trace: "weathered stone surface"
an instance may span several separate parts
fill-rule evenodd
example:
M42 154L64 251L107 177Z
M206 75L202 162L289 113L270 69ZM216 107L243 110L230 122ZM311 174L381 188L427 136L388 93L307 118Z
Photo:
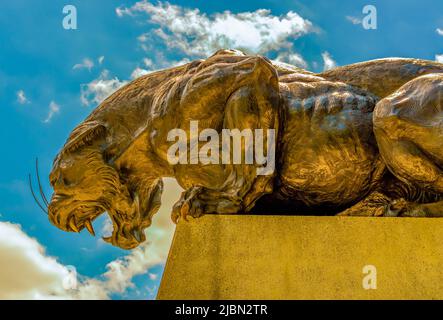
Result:
M169 255L157 299L408 299L443 299L443 247L441 243L443 231L443 220L431 218L426 219L414 218L397 219L393 218L277 216L223 215L207 215L195 221L179 223ZM365 290L362 285L364 275L362 270L365 265L374 265L377 271L377 289Z

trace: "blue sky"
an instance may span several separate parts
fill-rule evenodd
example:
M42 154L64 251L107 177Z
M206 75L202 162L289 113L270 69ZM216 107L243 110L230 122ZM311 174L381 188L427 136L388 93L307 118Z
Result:
M85 233L75 234L62 232L49 224L46 217L35 204L27 186L27 174L34 171L34 158L39 157L43 185L47 195L51 193L47 177L53 160L71 130L93 110L101 99L135 76L198 58L203 58L226 43L285 62L293 62L317 72L334 65L343 65L360 61L391 56L410 57L434 60L443 52L443 2L438 0L404 1L201 1L144 2L113 0L79 0L75 1L45 0L5 0L0 7L0 107L2 147L0 185L0 226L7 227L17 233L17 251L27 242L39 243L42 262L34 268L41 268L44 263L56 264L62 274L64 266L72 265L77 269L79 282L83 282L84 298L149 299L155 297L173 227L169 226L168 207L161 211L165 216L156 227L157 237L149 251L132 253L107 245ZM0 261L18 261L13 274L6 268L0 269L0 298L7 297L7 292L13 292L12 297L68 296L55 284L35 282L35 288L22 288L14 291L14 280L8 286L1 279L25 277L33 285L32 277L39 276L24 267L17 252L13 257L3 256L0 249ZM364 16L361 9L369 3L377 8L377 30L365 30L359 22ZM78 30L66 30L62 27L63 7L70 3L77 8ZM181 23L185 14L191 14L199 22L200 29ZM148 255L152 251L159 258L141 262L133 258L139 253ZM255 27L275 32L275 36L247 31ZM98 229L106 228L104 216L93 224ZM123 280L116 279L116 268L128 274ZM56 271L47 278L51 281L59 281L61 276ZM216 30L221 26L225 29L225 36ZM93 290L102 290L100 295L94 295ZM120 281L122 287L116 287L115 281Z

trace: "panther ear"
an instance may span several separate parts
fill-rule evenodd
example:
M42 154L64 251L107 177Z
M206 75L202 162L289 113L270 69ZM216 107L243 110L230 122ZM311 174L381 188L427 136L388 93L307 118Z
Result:
M73 152L85 145L89 144L93 141L100 138L104 137L106 133L106 127L98 122L96 121L88 121L81 124L73 130L63 148L63 152Z

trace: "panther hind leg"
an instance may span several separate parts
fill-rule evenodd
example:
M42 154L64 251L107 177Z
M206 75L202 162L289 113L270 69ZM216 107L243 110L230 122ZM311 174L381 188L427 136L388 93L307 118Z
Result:
M374 191L365 198L359 202L347 209L338 214L338 216L365 216L376 217L385 215L391 203L392 199L385 194L379 191Z
M430 193L443 196L443 74L431 74L414 79L407 83L391 95L381 100L377 105L374 111L374 131L381 155L390 172L403 183L408 184ZM404 216L443 216L443 208L440 202L424 204L402 200L405 202L393 204L393 208L400 207L392 211Z

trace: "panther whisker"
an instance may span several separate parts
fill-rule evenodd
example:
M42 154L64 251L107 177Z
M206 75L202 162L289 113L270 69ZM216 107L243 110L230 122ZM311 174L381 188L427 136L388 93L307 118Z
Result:
M31 174L28 174L28 178L30 190L35 201L40 208L44 213L48 215L48 212L46 211L38 200L34 192L32 185Z
M43 189L40 181L38 165L38 158L36 158L36 174L39 188L40 194L44 203L46 206L47 208L49 205L49 203L43 191Z

